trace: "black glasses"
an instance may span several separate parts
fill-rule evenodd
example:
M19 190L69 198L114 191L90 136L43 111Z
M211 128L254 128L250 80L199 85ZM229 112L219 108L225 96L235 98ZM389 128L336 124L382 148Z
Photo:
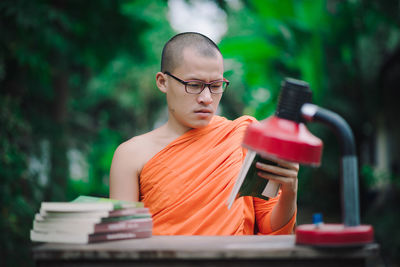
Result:
M191 80L185 81L178 78L170 73L170 72L167 71L163 73L166 74L170 76L179 82L185 85L185 91L190 94L199 94L203 91L206 86L208 87L211 93L216 94L222 94L229 84L229 81L225 79L221 80L219 80L208 83L198 80Z

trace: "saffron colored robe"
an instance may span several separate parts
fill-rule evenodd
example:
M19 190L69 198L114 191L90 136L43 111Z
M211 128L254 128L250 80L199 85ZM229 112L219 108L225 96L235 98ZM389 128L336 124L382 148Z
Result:
M153 218L153 235L241 235L264 234L290 234L293 230L296 215L285 225L280 229L272 231L270 221L271 210L278 200L279 196L268 201L248 196L236 199L232 207L228 210L226 203L239 172L247 150L241 146L246 127L256 119L246 116L241 117L233 121L215 115L209 125L203 128L190 130L169 144L146 163L142 170L139 180L140 186L140 200L149 208Z

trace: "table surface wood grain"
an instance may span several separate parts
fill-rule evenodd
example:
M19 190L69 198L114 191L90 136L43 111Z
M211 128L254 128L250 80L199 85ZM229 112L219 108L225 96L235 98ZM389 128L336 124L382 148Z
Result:
M330 259L334 258L341 259L366 259L370 257L376 257L379 253L379 245L374 243L359 247L318 248L300 245L295 245L295 236L291 235L282 235L280 236L154 236L150 238L125 240L82 245L54 243L48 243L34 246L33 251L33 256L35 260L77 260L81 259L90 260L101 260L118 259L122 260L133 259L249 259L281 259L285 258L294 259Z

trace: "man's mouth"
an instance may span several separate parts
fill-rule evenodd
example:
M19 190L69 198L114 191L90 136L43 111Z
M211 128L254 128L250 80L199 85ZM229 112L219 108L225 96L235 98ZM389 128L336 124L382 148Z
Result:
M206 113L211 113L213 112L209 109L198 109L200 110L195 110L195 113L205 114Z

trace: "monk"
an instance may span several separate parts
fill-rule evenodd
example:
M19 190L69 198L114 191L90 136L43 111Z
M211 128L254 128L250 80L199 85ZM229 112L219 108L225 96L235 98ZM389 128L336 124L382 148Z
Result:
M297 184L298 164L282 161L277 161L278 166L256 163L260 177L281 183L280 195L267 201L249 196L238 198L229 211L226 203L247 152L241 144L247 126L256 120L252 117L244 116L232 121L216 115L217 109L223 93L230 83L223 76L224 70L222 54L216 44L206 36L198 33L189 32L176 35L167 42L162 52L161 71L156 74L156 83L159 90L165 94L168 106L168 121L160 127L142 135L134 137L118 146L115 152L110 172L110 198L132 201L143 201L153 215L153 235L242 235L265 234L292 234L296 218Z

